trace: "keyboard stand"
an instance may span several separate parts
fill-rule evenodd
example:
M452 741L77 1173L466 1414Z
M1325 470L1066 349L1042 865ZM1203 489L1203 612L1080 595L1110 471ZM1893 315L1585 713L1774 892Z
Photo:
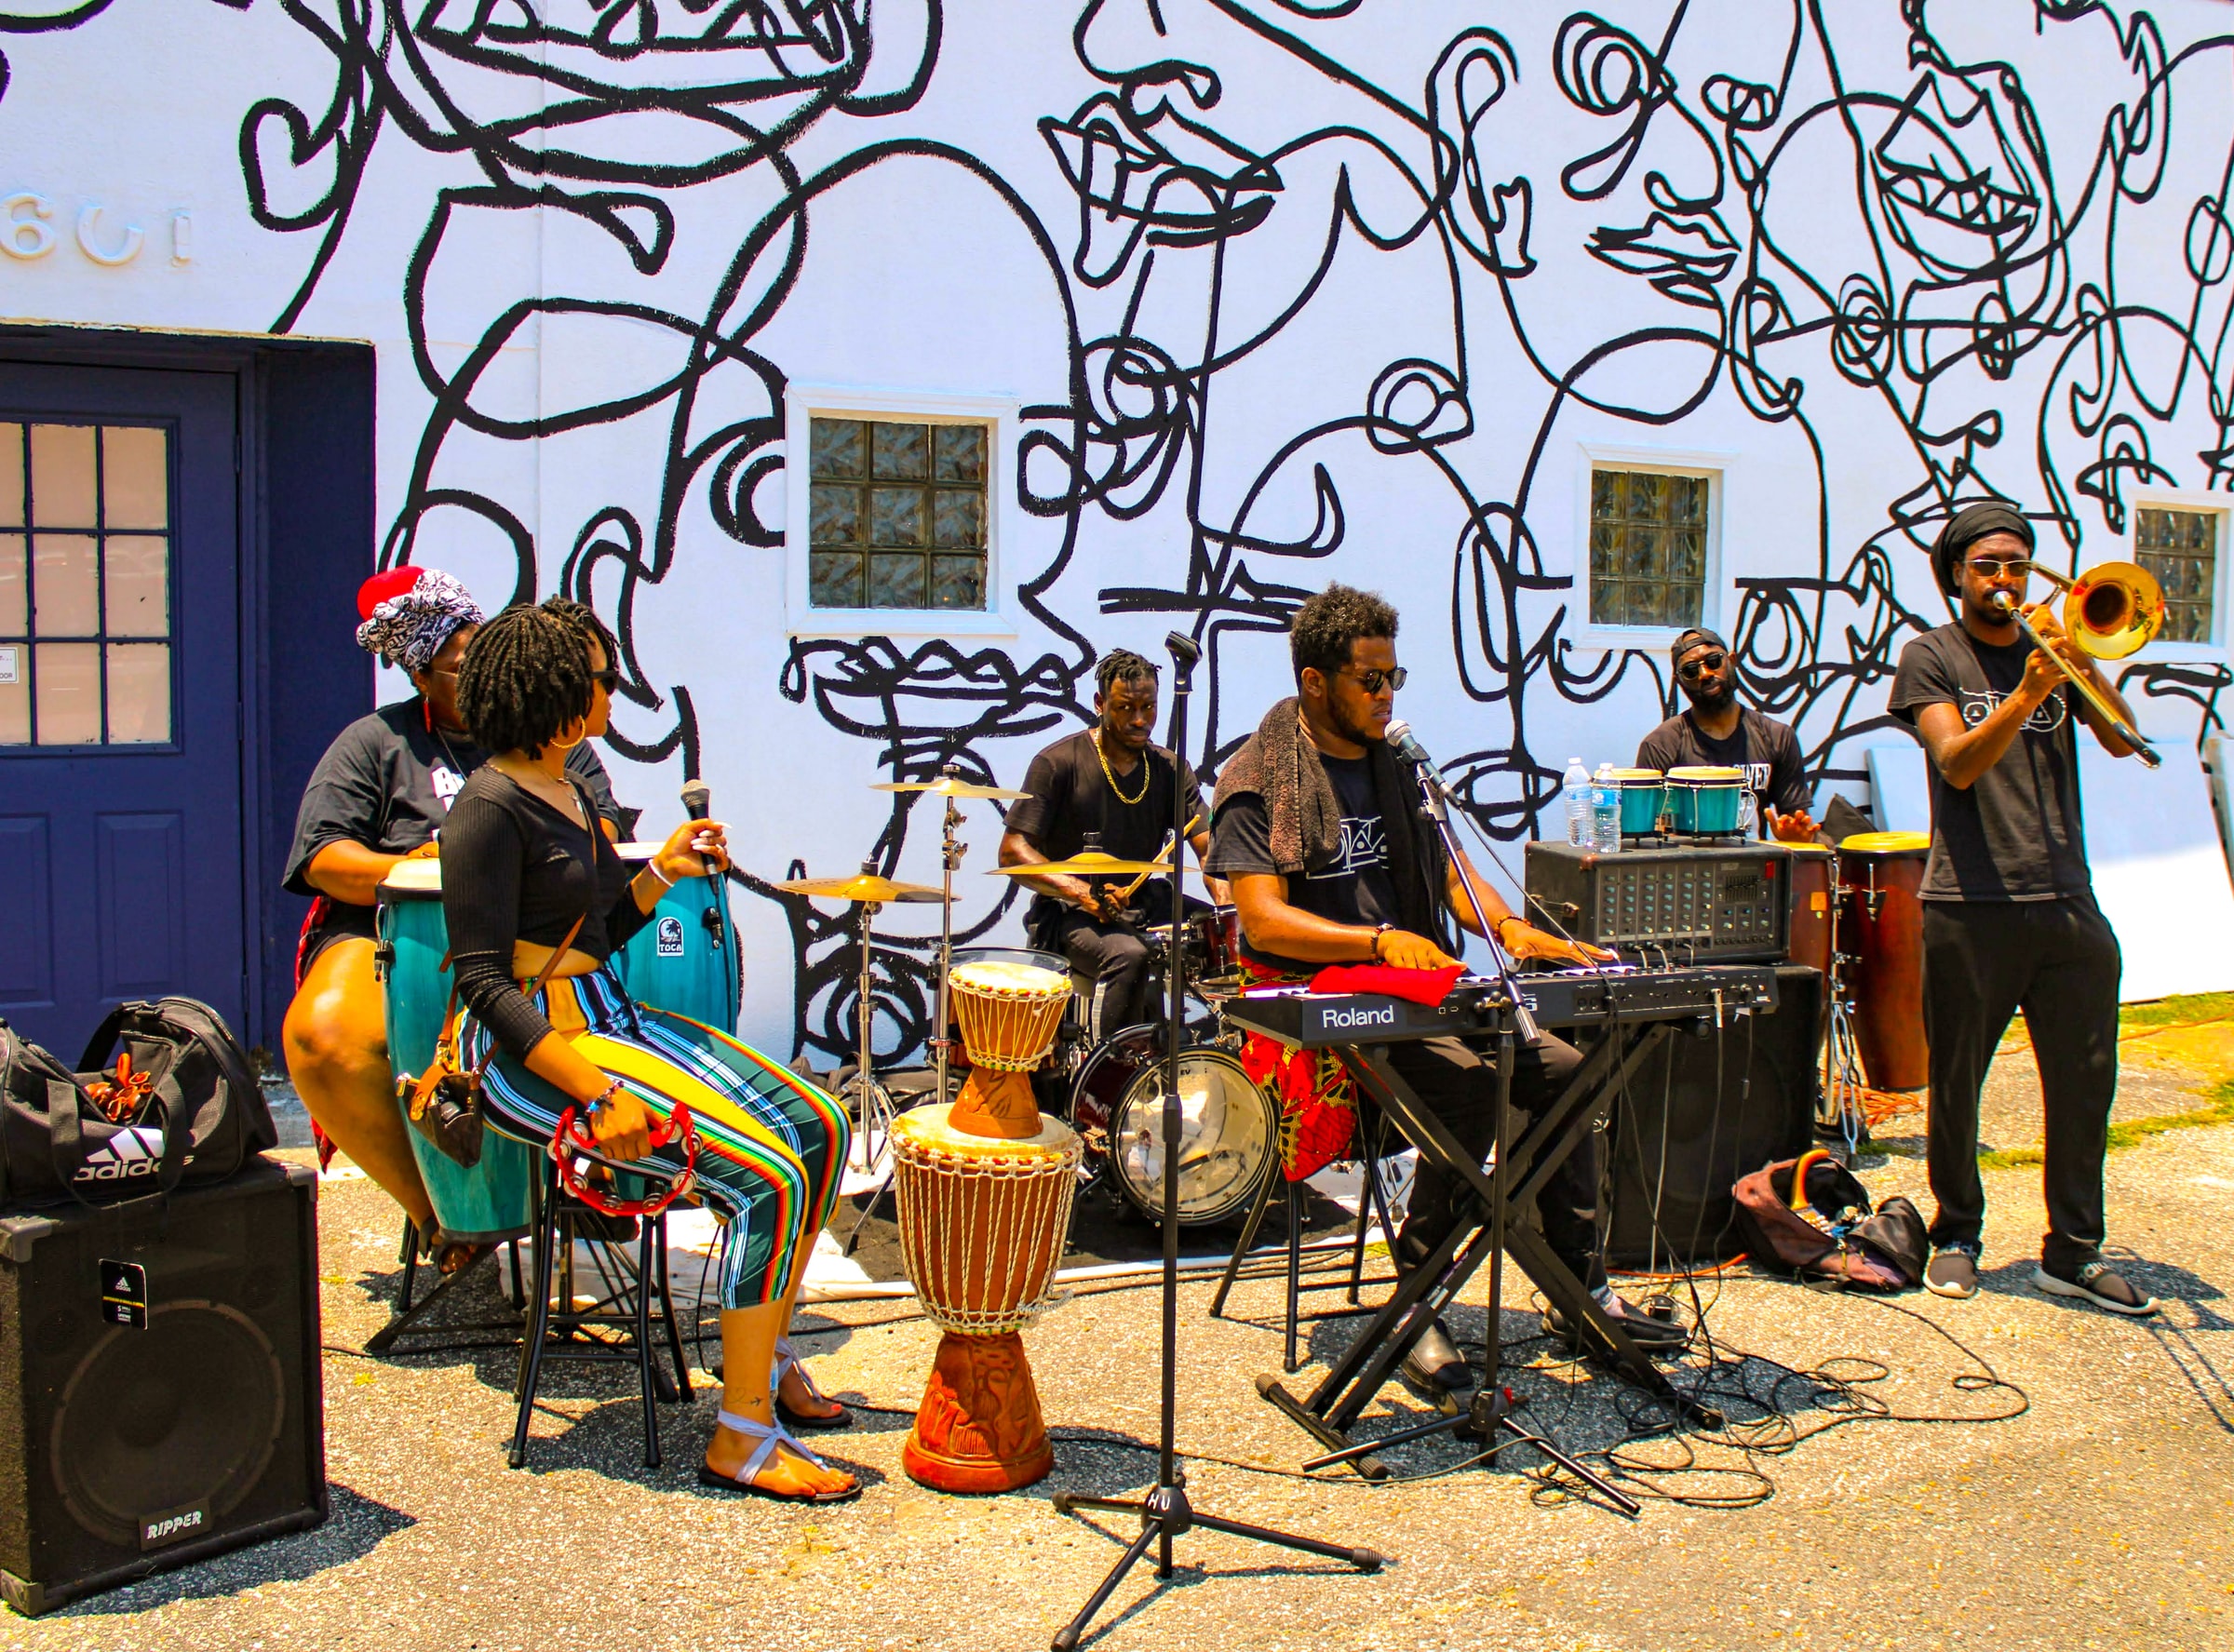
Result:
M1599 1032L1567 1088L1490 1172L1474 1163L1388 1060L1387 1046L1339 1046L1338 1054L1352 1076L1420 1152L1464 1178L1474 1192L1482 1224L1471 1231L1462 1220L1420 1266L1405 1273L1394 1292L1306 1399L1299 1400L1269 1373L1256 1381L1259 1394L1330 1451L1356 1445L1348 1431L1393 1374L1420 1331L1450 1305L1485 1261L1501 1268L1494 1242L1501 1200L1515 1218L1529 1211L1546 1180L1596 1126L1635 1069L1671 1035L1672 1023L1616 1024ZM1589 1291L1523 1219L1504 1222L1505 1244L1514 1261L1568 1324L1579 1326L1586 1353L1703 1427L1721 1427L1722 1416L1681 1392L1602 1309ZM1509 1104L1514 1037L1508 1022L1497 1035L1497 1085L1500 1112ZM1391 1471L1370 1455L1353 1464L1368 1480L1385 1479ZM1495 1383L1499 1361L1493 1345L1489 1378Z

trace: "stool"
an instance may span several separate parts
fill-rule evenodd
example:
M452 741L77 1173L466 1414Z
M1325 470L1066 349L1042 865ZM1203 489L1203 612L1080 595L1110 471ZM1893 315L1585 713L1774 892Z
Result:
M545 1154L534 1198L535 1293L533 1308L520 1343L520 1361L515 1391L518 1409L508 1460L514 1470L525 1466L532 1414L545 1359L610 1363L633 1360L639 1371L646 1468L661 1466L656 1402L689 1402L693 1393L668 1283L666 1213L639 1218L636 1258L631 1266L619 1241L599 1237L596 1225L611 1220L560 1191L556 1162ZM574 1243L591 1243L610 1292L582 1310L575 1307ZM656 1297L675 1370L672 1384L655 1360L652 1328L653 1300ZM553 1308L554 1280L566 1306Z
M519 1317L418 1328L416 1323L454 1288L478 1270L483 1261L494 1258L495 1248L452 1274L441 1277L424 1297L412 1301L419 1262L419 1239L414 1222L405 1216L398 1258L404 1270L398 1298L389 1322L365 1344L364 1353L376 1356L388 1352L402 1336L505 1334L501 1343L443 1341L406 1347L401 1353L421 1354L510 1345L519 1335ZM514 1301L524 1301L518 1233L499 1242L507 1254Z
M1378 1171L1386 1136L1385 1122L1375 1118L1372 1144L1363 1162L1363 1183L1347 1279L1303 1283L1300 1275L1303 1201L1299 1184L1277 1173L1268 1175L1250 1211L1208 1310L1212 1317L1221 1317L1230 1290L1265 1217L1275 1184L1285 1187L1286 1230L1284 1370L1289 1374L1299 1369L1298 1346L1299 1327L1302 1322L1356 1316L1373 1310L1358 1302L1363 1287L1396 1283L1395 1274L1366 1280L1362 1274L1367 1228L1372 1217L1378 1215L1383 1232L1393 1243L1394 1236ZM1299 1300L1305 1293L1344 1289L1351 1307L1302 1313ZM1367 1131L1365 1119L1359 1121L1361 1137Z

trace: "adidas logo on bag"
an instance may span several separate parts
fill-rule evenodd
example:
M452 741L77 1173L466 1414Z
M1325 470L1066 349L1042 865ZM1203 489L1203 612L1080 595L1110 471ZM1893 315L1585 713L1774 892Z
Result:
M158 1170L164 1144L161 1129L132 1127L117 1131L108 1141L89 1154L72 1180L77 1182L119 1180L155 1175Z

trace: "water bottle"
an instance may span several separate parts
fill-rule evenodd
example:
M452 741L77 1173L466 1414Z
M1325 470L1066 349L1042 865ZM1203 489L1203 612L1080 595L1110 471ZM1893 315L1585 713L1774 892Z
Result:
M1571 845L1589 847L1595 839L1595 796L1589 771L1579 757L1571 758L1566 772L1563 793L1565 802L1567 840Z
M1621 794L1608 762L1599 766L1594 784L1595 850L1601 854L1618 853L1622 846L1621 823Z

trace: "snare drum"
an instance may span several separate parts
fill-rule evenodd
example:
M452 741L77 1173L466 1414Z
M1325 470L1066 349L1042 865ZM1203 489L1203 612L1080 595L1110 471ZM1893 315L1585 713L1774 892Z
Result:
M441 967L449 949L438 859L407 860L391 868L378 893L377 925L384 960L384 1016L391 1064L399 1080L422 1073L432 1060L449 1001L451 975ZM532 1225L531 1201L537 1160L535 1148L491 1129L485 1130L479 1164L467 1170L446 1156L406 1121L406 1133L438 1222L449 1237L473 1242L491 1242L527 1232Z
M1615 769L1610 773L1619 794L1621 831L1625 838L1657 834L1665 804L1665 778L1661 771L1643 769Z
M1839 844L1843 933L1850 938L1857 1041L1869 1084L1882 1091L1914 1091L1929 1083L1928 1048L1922 1019L1922 957L1920 890L1930 846L1929 834L1888 832L1850 835Z
M739 951L734 929L729 918L722 877L681 878L663 896L650 918L611 961L626 991L637 1001L734 1035L740 1009L741 977ZM648 862L662 845L655 843L619 844L619 856L634 869Z
M1733 767L1687 766L1669 770L1665 777L1667 806L1676 833L1695 835L1731 835L1740 829L1744 772Z

